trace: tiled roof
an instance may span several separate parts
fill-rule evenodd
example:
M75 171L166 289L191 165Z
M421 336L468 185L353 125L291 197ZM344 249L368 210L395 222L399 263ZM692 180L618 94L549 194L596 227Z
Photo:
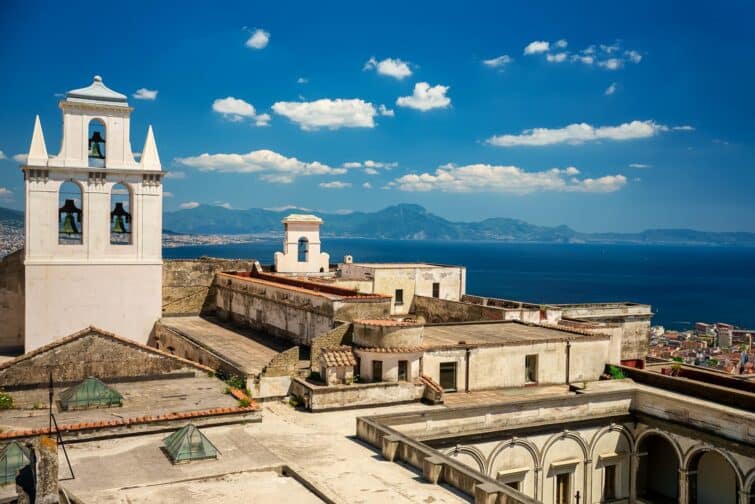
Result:
M421 346L411 347L365 347L355 346L354 349L361 351L379 353L419 353L423 352L427 349Z
M357 362L350 346L341 346L339 347L323 349L319 357L323 360L326 367L343 367L356 366Z
M421 325L417 321L411 320L402 320L386 318L387 319L360 319L354 320L354 323L365 325L375 326L396 327L406 327L417 326Z

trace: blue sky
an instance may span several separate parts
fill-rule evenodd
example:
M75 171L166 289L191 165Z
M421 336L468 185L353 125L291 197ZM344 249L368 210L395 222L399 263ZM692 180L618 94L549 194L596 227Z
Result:
M0 206L23 208L23 181L14 157L28 149L35 114L40 114L49 152L57 152L60 141L59 93L87 85L97 73L109 87L128 95L132 107L132 147L140 151L148 124L153 126L167 178L165 208L172 210L198 203L227 205L234 208L298 206L322 211L375 210L401 202L417 203L446 218L465 221L504 215L543 225L567 224L581 231L631 231L656 227L755 231L753 103L754 43L750 22L755 13L752 2L532 2L397 3L325 2L259 2L189 3L177 10L170 2L10 2L0 3L0 152Z

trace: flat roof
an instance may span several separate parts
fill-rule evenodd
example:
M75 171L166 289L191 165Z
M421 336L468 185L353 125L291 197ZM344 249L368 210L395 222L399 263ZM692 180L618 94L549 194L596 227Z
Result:
M381 294L364 294L352 289L292 277L260 272L254 270L251 272L227 272L219 273L220 276L227 276L249 282L261 284L288 290L300 292L304 294L312 295L334 300L350 299L353 300L379 300L390 299L390 296L386 296Z
M295 346L279 338L273 338L263 332L246 329L229 328L219 324L211 319L210 320L197 316L169 317L161 319L160 323L166 327L233 364L236 368L245 372L249 375L258 375L274 356L285 350Z
M464 266L440 264L435 263L419 262L355 262L350 264L358 266L367 267L378 269L391 269L414 268L465 268Z
M590 334L564 329L527 324L516 321L499 321L491 322L456 323L448 324L429 324L424 327L424 347L429 349L438 348L474 346L492 346L521 345L552 342L580 340L603 340L610 339L610 335L596 334Z

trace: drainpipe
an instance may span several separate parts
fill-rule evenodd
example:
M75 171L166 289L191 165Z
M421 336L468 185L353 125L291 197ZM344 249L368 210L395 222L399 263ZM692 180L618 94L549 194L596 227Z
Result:
M469 381L470 359L470 348L466 346L466 354L465 363L466 367L465 376L465 392L469 392Z
M569 385L570 383L570 355L571 345L570 341L567 340L566 345L566 384Z

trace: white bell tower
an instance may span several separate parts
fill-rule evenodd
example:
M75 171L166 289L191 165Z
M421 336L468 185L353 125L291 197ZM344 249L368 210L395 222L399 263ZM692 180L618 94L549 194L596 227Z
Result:
M91 325L146 344L155 322L161 317L162 292L162 170L151 126L148 130L140 161L135 162L130 143L130 107L125 96L106 87L98 75L90 86L68 92L59 105L63 114L63 130L61 150L57 156L48 156L40 122L37 116L27 162L21 167L25 180L25 346L26 352Z

